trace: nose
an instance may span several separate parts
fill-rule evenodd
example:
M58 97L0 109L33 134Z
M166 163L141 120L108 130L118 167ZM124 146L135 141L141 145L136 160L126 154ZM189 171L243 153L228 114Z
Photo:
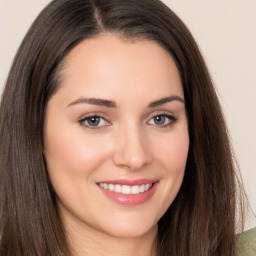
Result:
M141 169L150 164L152 158L150 153L150 149L147 141L145 133L137 127L129 128L118 131L118 135L115 139L115 151L113 157L114 164L131 170L137 170Z

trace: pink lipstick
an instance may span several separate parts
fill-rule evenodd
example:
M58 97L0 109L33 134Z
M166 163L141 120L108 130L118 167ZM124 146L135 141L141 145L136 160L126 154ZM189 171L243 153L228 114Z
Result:
M138 205L143 203L150 199L153 195L155 191L158 184L158 180L141 179L139 180L118 180L106 181L102 181L98 183L97 184L101 190L107 197L116 202L120 204L127 205Z

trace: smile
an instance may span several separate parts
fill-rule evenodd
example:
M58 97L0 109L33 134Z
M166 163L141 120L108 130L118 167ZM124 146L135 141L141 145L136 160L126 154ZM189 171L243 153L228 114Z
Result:
M153 183L144 184L140 185L136 185L132 186L127 185L115 184L99 183L99 186L104 189L107 190L122 194L128 195L132 194L134 195L146 192L147 191L153 186Z
M120 180L106 181L102 181L98 183L97 184L100 189L106 197L119 204L132 206L133 205L137 205L142 204L149 200L154 194L159 184L159 180L140 179L142 180Z

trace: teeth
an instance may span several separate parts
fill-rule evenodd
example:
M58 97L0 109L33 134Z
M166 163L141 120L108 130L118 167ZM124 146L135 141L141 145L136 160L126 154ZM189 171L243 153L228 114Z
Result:
M137 194L145 192L149 190L153 185L152 183L148 184L138 185L133 186L125 185L115 184L99 183L99 186L104 189L111 191L113 191L117 193L128 194Z
M131 187L127 185L123 185L122 188L122 194L131 194Z
M139 188L141 187L137 185L138 186L132 186L131 189L131 193L134 194L139 194L140 192Z
M151 184L146 184L145 187L146 192L149 188L151 186L149 185Z
M118 193L121 193L122 192L122 188L121 185L114 185L114 191Z
M108 188L110 191L114 191L115 188L113 184L109 184Z

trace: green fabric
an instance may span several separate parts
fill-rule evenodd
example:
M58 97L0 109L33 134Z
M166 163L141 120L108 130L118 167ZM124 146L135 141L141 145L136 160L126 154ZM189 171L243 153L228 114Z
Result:
M256 228L253 228L238 235L238 256L256 256Z

